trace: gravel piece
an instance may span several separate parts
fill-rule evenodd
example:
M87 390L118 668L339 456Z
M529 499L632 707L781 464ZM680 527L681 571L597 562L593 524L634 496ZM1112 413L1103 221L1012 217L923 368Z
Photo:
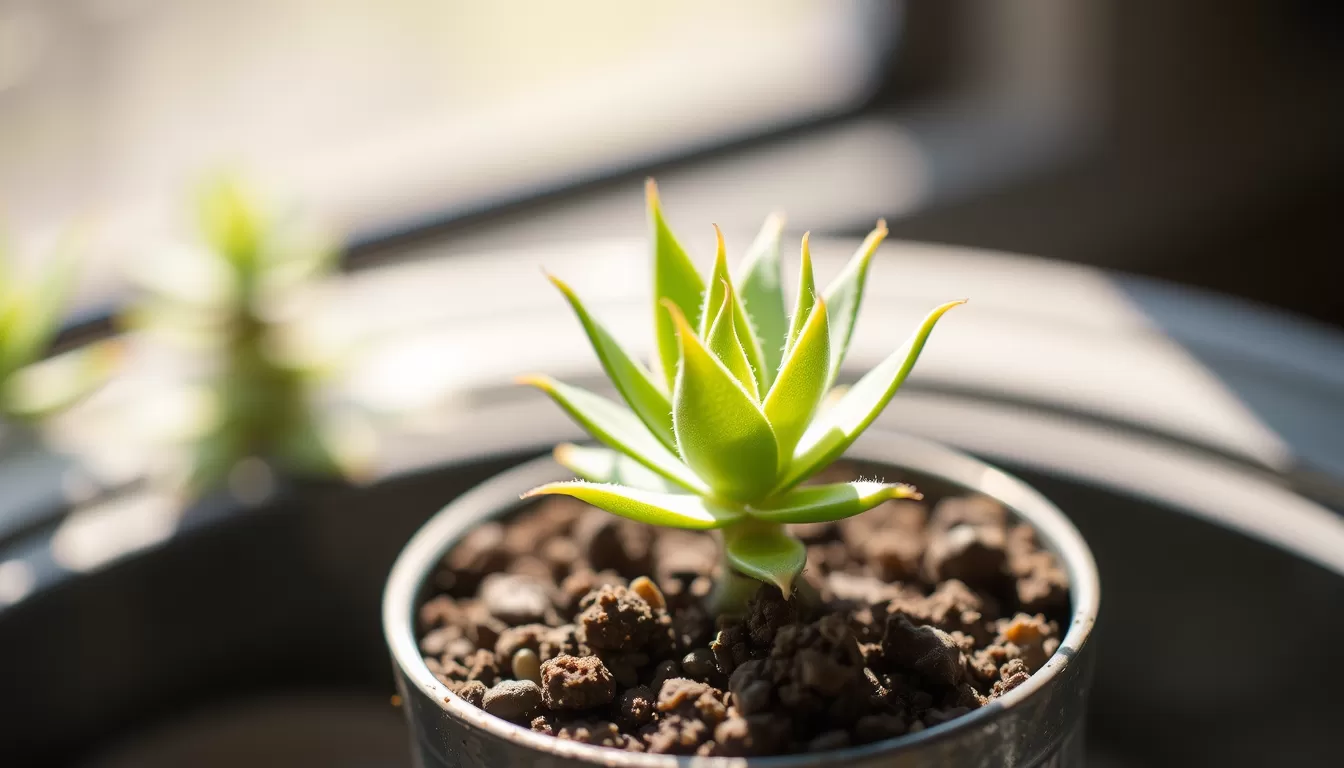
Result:
M511 625L541 623L552 605L547 583L536 577L519 574L497 574L486 577L480 588L481 599L486 609L493 617Z
M498 683L485 692L480 706L488 713L504 719L513 720L521 719L538 708L542 703L542 693L540 687L532 680L507 680Z
M541 661L536 652L528 648L521 648L512 655L510 666L513 676L517 680L529 680L540 685L541 679L540 671Z

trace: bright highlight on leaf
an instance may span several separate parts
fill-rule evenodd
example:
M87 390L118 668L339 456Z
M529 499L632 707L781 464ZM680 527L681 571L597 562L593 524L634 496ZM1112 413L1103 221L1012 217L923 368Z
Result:
M879 220L876 227L865 239L844 269L826 289L825 298L831 313L832 341L830 369L827 379L827 386L834 383L847 350L855 326L870 263L878 248L888 234L885 221Z
M910 373L937 321L959 301L933 310L905 344L850 388L835 386L853 335L872 261L888 230L880 221L823 294L816 289L809 235L802 236L799 277L788 312L779 259L783 217L772 214L749 247L737 272L730 271L727 242L716 226L716 254L708 279L702 278L665 220L655 184L646 185L653 260L656 368L653 372L631 357L562 280L551 278L569 302L624 405L540 376L524 380L544 390L606 448L561 445L555 458L584 481L545 485L527 495L564 494L629 518L654 524L697 529L723 529L723 562L732 571L791 591L805 563L805 547L785 531L785 524L831 521L859 514L888 500L920 498L908 485L865 482L796 487L841 455L881 412Z
M733 325L733 330L739 341L748 364L757 383L751 390L758 391L766 388L765 378L761 375L764 365L760 346L732 282L727 264L726 248L722 232L715 226L717 244L715 265L708 285L700 328L700 337L708 339L710 330L720 308L727 304Z
M665 300L671 300L692 323L699 323L700 304L705 285L685 251L671 231L664 219L656 185L651 178L646 182L646 201L653 244L654 284L654 310L658 358L669 392L675 376L678 348L675 332L670 319L658 304Z
M698 530L707 530L720 528L745 518L741 510L717 504L706 497L684 494L674 494L613 485L598 484L582 481L547 484L525 493L524 498L540 495L568 495L620 516L660 526Z
M826 380L830 357L829 324L826 303L818 301L800 332L798 340L792 345L775 382L764 403L766 416L774 428L781 455L788 458L804 432L825 392Z
M721 361L753 398L759 400L759 390L754 372L737 332L733 319L734 301L733 296L731 292L723 294L723 299L706 335L707 345L711 353Z
M816 291L810 249L810 233L804 233L802 240L801 251L800 278L795 300L794 310L790 323L790 327L786 345L786 353L800 334L803 326L807 319L816 300Z

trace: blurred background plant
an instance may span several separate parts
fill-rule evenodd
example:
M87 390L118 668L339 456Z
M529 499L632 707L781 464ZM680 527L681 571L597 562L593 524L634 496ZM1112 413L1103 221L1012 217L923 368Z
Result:
M118 359L119 343L111 340L97 342L48 357L67 311L67 302L79 270L82 247L79 236L71 231L59 240L52 254L24 263L7 243L0 239L0 416L10 426L21 424L30 427L43 418L61 411L92 391L109 376Z
M338 250L335 238L305 220L294 206L269 203L238 178L219 177L206 184L197 198L196 216L202 240L199 246L162 252L133 272L132 278L144 291L143 299L125 316L127 326L164 341L193 360L193 381L188 387L189 417L176 426L171 437L192 444L190 464L169 475L193 496L224 486L244 500L264 497L273 483L271 473L358 478L367 472L373 453L373 432L356 413L323 407L323 384L343 365L348 348L305 319L316 280L329 273Z

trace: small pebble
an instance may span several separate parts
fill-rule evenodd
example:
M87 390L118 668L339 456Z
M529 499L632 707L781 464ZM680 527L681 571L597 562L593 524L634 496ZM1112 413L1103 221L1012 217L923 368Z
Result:
M513 654L511 661L511 670L515 679L531 681L539 685L541 681L540 669L541 661L536 652L528 648L521 648Z
M658 691L666 680L684 676L679 664L673 660L664 660L656 665L651 687L653 691Z
M511 625L538 623L542 621L551 603L546 585L536 578L515 574L492 574L485 578L480 589L481 599L490 615Z
M686 677L701 682L705 682L718 671L713 654L708 648L698 648L687 654L681 661L681 667Z
M658 587L648 576L639 576L631 582L629 588L643 599L655 610L666 609L666 599Z
M889 659L900 666L917 672L940 685L954 686L961 681L965 673L965 665L963 655L954 638L947 633L928 625L915 626L903 615L897 614L888 619L883 643Z
M513 720L523 717L541 705L542 695L540 687L532 680L512 680L498 683L485 692L481 705L485 711L500 718Z
M498 658L510 660L519 649L527 648L540 653L542 645L551 635L554 629L540 623L507 628L501 632L494 646L494 650Z
M959 580L969 585L982 588L994 587L1002 581L1005 575L1007 560L1004 531L999 528L961 524L953 527L943 534L932 538L925 553L924 566L931 581Z
M739 693L735 693L737 707L743 715L750 715L765 712L771 704L772 690L770 683L764 680L757 680L746 685Z

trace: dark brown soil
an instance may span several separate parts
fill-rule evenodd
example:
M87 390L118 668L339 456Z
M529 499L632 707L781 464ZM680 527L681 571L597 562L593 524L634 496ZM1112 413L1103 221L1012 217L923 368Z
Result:
M1016 522L992 499L945 498L934 504L895 501L841 523L794 526L809 548L809 565L803 577L821 601L785 600L775 587L762 586L744 619L716 622L700 607L718 560L715 540L708 535L658 529L615 517L571 499L550 498L504 521L481 525L449 552L434 579L439 592L420 611L421 649L429 669L455 694L495 715L554 737L634 751L689 755L749 756L828 750L897 736L952 720L1019 686L1054 653L1068 609L1068 583L1054 556L1038 547L1032 529Z

